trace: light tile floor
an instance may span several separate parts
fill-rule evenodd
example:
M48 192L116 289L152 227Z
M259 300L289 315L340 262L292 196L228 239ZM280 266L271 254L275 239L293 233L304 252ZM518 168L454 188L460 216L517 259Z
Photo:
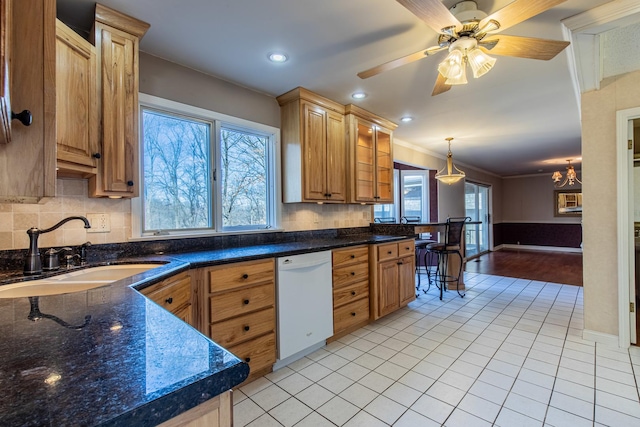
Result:
M434 287L410 305L335 342L294 363L247 384L234 392L234 419L236 427L303 426L390 426L491 426L640 426L640 401L638 391L640 376L640 347L624 350L607 347L582 339L583 319L583 296L581 287L465 272L466 296L461 298L454 292L447 292L441 302Z

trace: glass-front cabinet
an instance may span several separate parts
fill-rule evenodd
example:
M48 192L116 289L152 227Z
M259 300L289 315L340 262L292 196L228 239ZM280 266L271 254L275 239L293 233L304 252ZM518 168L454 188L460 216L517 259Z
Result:
M392 131L397 125L378 117L354 105L347 105L348 129L350 142L351 174L351 188L350 201L354 203L393 203L393 172Z

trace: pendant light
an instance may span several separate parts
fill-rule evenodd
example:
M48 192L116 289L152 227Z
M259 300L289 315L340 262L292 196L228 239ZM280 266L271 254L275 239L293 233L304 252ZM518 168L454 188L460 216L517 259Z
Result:
M578 177L572 164L571 165L571 160L567 160L568 164L566 168L567 172L566 177L562 183L559 182L562 181L562 175L560 171L555 171L552 176L553 181L556 188L561 188L568 184L570 186L574 185L575 182L582 183Z
M450 185L459 181L465 177L465 172L459 169L453 164L451 148L451 141L455 138L449 137L444 139L448 142L448 148L449 146L446 162L446 166L435 175L435 179L436 179L446 184Z

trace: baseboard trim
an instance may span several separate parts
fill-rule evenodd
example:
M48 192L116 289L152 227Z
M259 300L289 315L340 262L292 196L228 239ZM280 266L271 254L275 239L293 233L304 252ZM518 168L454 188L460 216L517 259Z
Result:
M556 252L583 253L582 248L561 247L545 246L525 245L503 244L493 248L494 251L504 249L509 249L530 250L537 251Z
M614 335L600 332L586 329L584 329L582 335L583 339L591 341L608 346L617 348L619 345L619 339L617 335Z

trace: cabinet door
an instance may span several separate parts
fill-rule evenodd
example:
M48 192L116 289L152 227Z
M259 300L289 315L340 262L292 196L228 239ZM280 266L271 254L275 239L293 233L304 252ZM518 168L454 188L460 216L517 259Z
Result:
M355 201L360 202L371 202L375 201L374 185L375 175L374 170L375 150L375 146L373 126L369 123L358 120L356 122L356 138L357 136L354 164L353 164L355 176Z
M378 312L379 318L399 309L399 299L398 276L399 265L397 260L392 260L378 264L378 291L379 297Z
M398 279L399 301L399 306L404 306L415 299L415 259L413 255L398 259Z
M392 152L391 133L383 129L377 128L376 133L376 192L375 196L376 202L387 203L393 203L393 163Z
M303 103L303 115L304 137L303 141L304 177L304 198L307 200L317 200L322 201L326 199L326 142L327 112L319 107L308 103Z
M102 158L98 166L98 179L90 183L92 196L111 196L138 197L138 189L138 118L138 37L100 23L95 22L96 44L99 51L101 102L102 123L101 130Z
M0 34L0 144L10 143L11 139L11 126L10 81L9 77L10 73L10 46L11 24L11 0L0 0Z
M74 31L58 20L56 24L56 79L57 143L58 175L63 171L95 174L96 160L93 156L96 152L97 134L97 114L96 91L96 62L95 47L78 35Z
M332 112L328 112L327 117L326 144L326 187L329 201L346 201L346 160L347 156L344 123L344 115Z

